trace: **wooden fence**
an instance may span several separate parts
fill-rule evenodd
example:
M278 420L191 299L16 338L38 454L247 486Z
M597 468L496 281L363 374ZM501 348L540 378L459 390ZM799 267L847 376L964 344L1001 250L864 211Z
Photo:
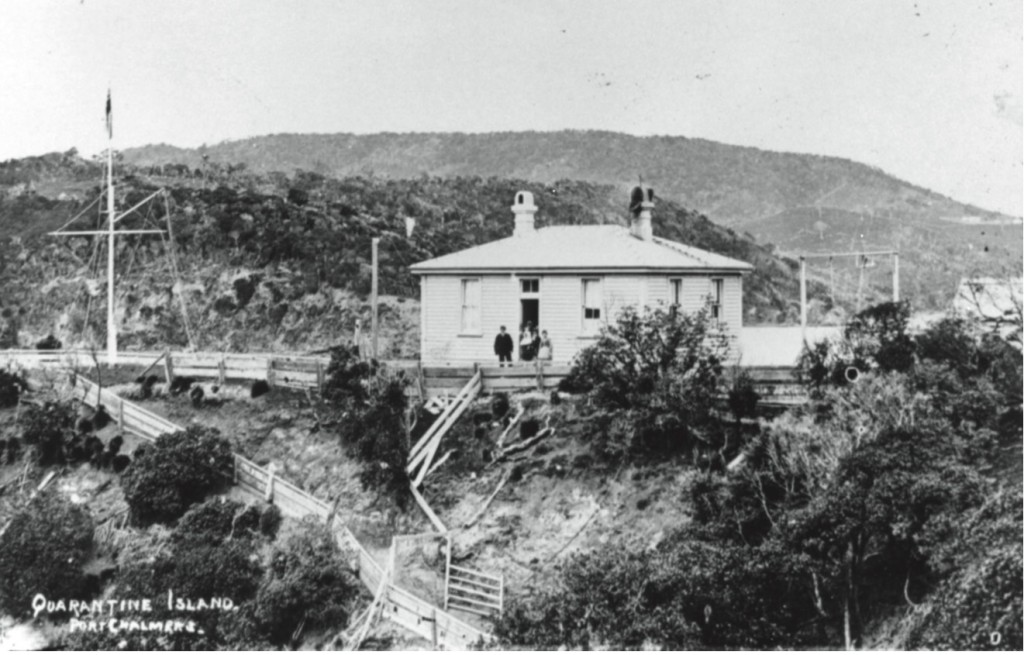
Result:
M487 617L501 614L503 606L504 586L504 578L501 574L497 576L450 564L450 549L446 568L445 591L445 609L453 608Z
M481 640L490 640L490 635L388 581L383 615L432 643L435 648L466 650ZM235 454L233 470L224 474L233 479L241 490L258 499L273 501L286 516L298 519L313 516L321 520L332 518L332 507L242 456ZM160 435L185 429L122 398L82 376L76 376L73 392L76 397L94 408L102 405L117 418L122 429L150 441L154 441ZM347 527L334 525L332 529L339 545L355 554L352 566L363 584L372 594L382 585L385 570L361 544Z

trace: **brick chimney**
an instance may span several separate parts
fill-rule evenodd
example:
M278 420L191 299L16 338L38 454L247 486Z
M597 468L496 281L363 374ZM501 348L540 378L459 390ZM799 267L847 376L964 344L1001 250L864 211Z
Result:
M518 237L529 236L535 232L534 216L538 208L534 204L533 193L526 191L518 191L515 197L515 203L511 208L515 216L515 223L513 236Z
M654 190L642 183L632 189L630 200L630 210L631 214L630 229L631 235L646 241L653 240L652 216L651 211L654 206Z

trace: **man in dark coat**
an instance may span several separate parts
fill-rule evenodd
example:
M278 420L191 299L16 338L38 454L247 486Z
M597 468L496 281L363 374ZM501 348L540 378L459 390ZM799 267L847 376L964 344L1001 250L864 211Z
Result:
M503 366L506 361L510 367L512 364L512 354L514 347L513 341L511 335L506 332L506 327L502 325L498 334L495 339L494 346L494 352L499 358L499 366Z

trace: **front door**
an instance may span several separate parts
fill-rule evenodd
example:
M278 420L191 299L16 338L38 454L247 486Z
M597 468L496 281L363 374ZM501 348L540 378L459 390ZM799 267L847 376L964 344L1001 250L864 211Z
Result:
M532 299L523 298L521 301L521 307L520 330L524 329L527 323L531 324L536 331L540 325L539 318L539 299L534 298Z

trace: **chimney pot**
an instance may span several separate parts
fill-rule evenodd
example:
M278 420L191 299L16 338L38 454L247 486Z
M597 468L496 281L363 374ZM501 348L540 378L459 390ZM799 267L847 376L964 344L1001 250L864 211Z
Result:
M641 183L640 185L633 188L630 198L630 210L631 214L630 229L631 234L645 241L653 241L652 211L654 204L654 193L653 189Z
M515 216L515 222L513 236L520 237L527 236L535 232L535 227L534 216L537 210L532 193L527 191L518 191L515 198L515 203L511 208Z

